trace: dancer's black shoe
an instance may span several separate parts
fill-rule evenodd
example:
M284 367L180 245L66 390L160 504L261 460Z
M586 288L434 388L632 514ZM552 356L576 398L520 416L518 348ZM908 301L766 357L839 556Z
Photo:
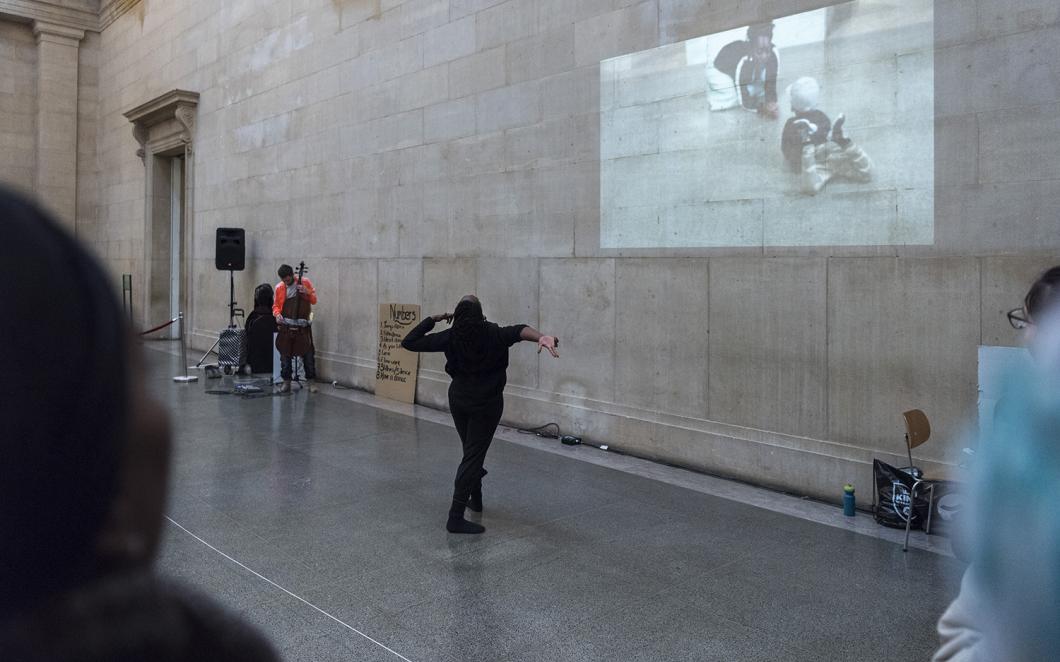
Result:
M446 528L450 533L467 534L480 534L485 531L485 527L475 523L465 520L463 515L467 504L464 500L460 499L454 497L448 517Z
M470 522L466 520L462 517L458 518L454 518L450 517L447 522L446 528L448 532L456 534L480 534L485 531L485 527L476 523Z

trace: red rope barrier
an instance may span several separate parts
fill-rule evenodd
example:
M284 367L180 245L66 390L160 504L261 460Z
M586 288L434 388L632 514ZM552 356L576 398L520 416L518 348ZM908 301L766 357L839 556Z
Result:
M151 329L139 333L138 336L145 336L163 329L173 324L179 320L179 317L171 320L165 323Z

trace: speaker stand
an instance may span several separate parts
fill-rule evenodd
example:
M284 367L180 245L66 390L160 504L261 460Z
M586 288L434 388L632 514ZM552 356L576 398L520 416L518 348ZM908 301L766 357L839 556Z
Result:
M203 363L209 355L213 353L218 344L220 340L220 335L218 337L207 351L203 355L195 365L189 367L189 369L201 369Z
M230 276L230 300L229 304L230 314L230 320L229 329L236 329L235 319L237 311L242 315L244 310L236 308L236 303L234 299L234 269L228 269ZM211 346L204 354L194 366L189 366L189 369L200 369L203 363L215 350L220 340L220 334Z
M230 320L229 329L234 329L236 326L234 321L235 317L235 307L236 303L234 300L234 270L229 269L230 279Z

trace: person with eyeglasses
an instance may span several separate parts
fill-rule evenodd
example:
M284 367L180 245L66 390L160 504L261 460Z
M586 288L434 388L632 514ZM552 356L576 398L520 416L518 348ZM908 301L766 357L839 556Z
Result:
M1060 297L1060 266L1055 266L1044 272L1031 287L1025 297L1023 306L1006 312L1008 320L1013 328L1025 331L1025 340L1029 343L1033 341L1036 328L1036 320L1044 314Z
M993 428L986 432L977 457L971 515L967 521L972 560L962 579L960 592L937 623L941 644L932 662L1028 662L1055 658L1060 646L1060 564L1060 453L1060 265L1043 272L1027 292L1022 307L1007 311L1008 322L1022 333L1032 359L1030 367L1006 384L1004 406L996 407Z

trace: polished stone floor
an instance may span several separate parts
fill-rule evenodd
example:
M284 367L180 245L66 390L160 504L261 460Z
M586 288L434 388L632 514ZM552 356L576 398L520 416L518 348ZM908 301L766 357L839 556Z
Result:
M221 386L216 379L183 386L170 381L179 363L169 354L149 350L150 386L172 409L175 425L174 467L160 570L206 591L263 629L287 660L391 660L465 662L476 660L711 660L856 661L928 659L935 645L934 622L956 590L962 566L945 555L912 549L906 554L894 543L506 441L496 441L488 457L483 536L450 536L443 526L460 445L453 428L327 395L327 391L252 399L206 393Z

